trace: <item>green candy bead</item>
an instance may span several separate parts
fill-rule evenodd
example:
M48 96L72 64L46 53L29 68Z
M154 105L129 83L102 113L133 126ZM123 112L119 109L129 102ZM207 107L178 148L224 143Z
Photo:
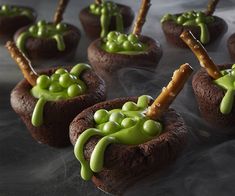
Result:
M94 120L96 123L97 124L101 124L107 122L109 118L109 114L107 110L103 109L99 109L101 110L97 110L94 115Z
M51 81L59 81L60 74L56 73L52 74L50 78L51 78Z
M94 11L96 9L97 5L94 3L89 6L91 11Z
M232 76L235 77L235 70L232 70L231 73Z
M132 51L133 49L133 44L129 41L125 41L125 43L124 41L122 45L124 50L127 51Z
M116 41L118 36L119 36L120 33L119 33L115 31L112 31L108 33L107 37L108 41Z
M78 77L82 72L83 71L87 69L91 69L91 66L87 64L83 63L80 63L76 65L70 70L70 73Z
M38 29L36 25L34 25L29 28L29 32L33 34L37 34Z
M37 26L42 27L40 26L45 26L46 25L46 21L45 20L41 20L37 22Z
M68 71L67 70L63 68L60 68L56 70L55 73L58 74L63 75L61 74L68 73Z
M101 8L100 7L96 7L96 9L94 11L95 14L100 15L101 13Z
M135 43L134 46L134 50L137 51L142 51L143 49L143 45L139 43Z
M159 135L162 129L162 125L160 123L153 120L148 120L144 123L143 127L143 131L144 129L145 133L151 136L155 136Z
M205 21L205 17L199 16L195 19L195 22L199 24L200 23L204 23Z
M123 34L120 34L117 38L118 43L120 43L120 44L127 40L128 39L127 35Z
M235 68L235 64L233 64L232 67L233 70Z
M62 87L66 88L70 86L73 82L73 80L70 74L69 73L65 73L61 75L59 79L59 82Z
M183 24L187 19L182 15L178 17L177 18L177 23L179 24Z
M65 31L67 26L67 25L62 23L58 23L56 26L56 30L61 31L59 32L64 31Z
M11 9L10 8L8 5L2 5L1 8L2 11L7 12Z
M103 128L102 132L107 135L110 134L114 133L120 130L121 127L120 126L118 123L112 121L105 123L105 125L103 127Z
M137 111L139 108L136 103L130 101L128 102L127 102L123 105L122 110L127 111Z
M111 52L115 52L119 51L119 45L117 43L113 42L108 45L108 50Z
M123 119L123 121L121 122L121 126L124 128L129 128L135 125L136 124L136 120L135 120L131 118L127 118Z
M119 124L121 124L122 120L126 117L125 116L123 113L119 112L115 112L111 114L109 118L109 121L113 121Z
M40 88L45 89L50 85L51 81L50 82L50 77L46 75L42 75L37 78L36 83Z
M133 43L138 43L139 41L138 36L134 34L130 34L129 36L128 34L128 40Z
M48 32L46 27L44 26L40 26L37 33L37 36L42 37L47 36L47 34Z
M59 83L58 82L55 82L51 83L49 87L49 91L54 92L59 92L63 90L63 89Z
M67 90L68 96L70 97L74 97L82 94L82 89L79 85L75 84L73 84L69 86Z

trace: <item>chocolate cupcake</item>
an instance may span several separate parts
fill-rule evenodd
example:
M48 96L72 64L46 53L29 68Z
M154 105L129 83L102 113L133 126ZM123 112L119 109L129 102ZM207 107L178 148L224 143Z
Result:
M188 64L183 64L179 70L175 71L171 81L154 102L150 96L145 95L138 97L119 98L109 101L99 103L85 110L76 117L70 125L70 140L75 145L74 150L75 155L81 164L81 177L85 180L92 179L93 183L99 188L107 192L114 194L121 194L139 178L154 172L158 172L176 159L186 143L187 137L187 130L182 118L172 109L167 109L182 88L192 71Z
M235 61L235 33L231 35L228 40L227 44L228 50L233 61L234 59Z
M162 50L160 46L159 42L151 38L140 34L150 5L150 1L143 1L132 33L130 34L124 34L119 32L113 31L109 33L106 37L100 38L92 42L88 48L88 58L90 63L94 68L99 75L103 78L110 83L116 75L118 70L127 67L131 67L142 68L151 70L155 69L162 55Z
M14 37L17 47L27 55L32 61L36 62L40 62L40 60L55 59L69 59L73 58L77 48L78 43L80 39L80 32L78 28L70 24L62 22L62 15L68 2L67 0L60 0L59 4L55 13L54 20L53 22L47 22L43 20L37 22L36 24L19 29L16 33Z
M235 87L235 67L230 64L221 65L219 66L215 65L207 53L204 47L196 39L191 32L186 31L181 34L182 40L187 44L197 57L203 69L200 69L194 76L192 82L193 89L197 100L202 117L214 127L233 127L235 124L234 118L235 116L235 106L233 105L234 101ZM219 129L222 133L226 133L227 131L223 129ZM232 132L234 133L234 129Z
M78 64L74 67L60 68L59 69L53 68L40 72L40 75L36 73L27 62L27 60L13 44L8 42L7 47L11 53L13 58L16 60L22 70L26 79L18 83L11 93L11 103L12 107L21 118L30 132L33 138L40 143L48 144L48 145L56 147L62 147L70 144L69 137L69 125L70 123L76 115L86 108L98 102L105 100L105 87L104 83L87 64Z
M165 35L167 41L172 44L183 48L188 46L180 39L180 37L181 33L185 30L190 30L199 41L204 45L206 45L212 43L221 36L227 31L227 25L225 21L221 18L213 15L217 1L211 0L208 5L208 9L213 9L211 10L207 10L205 13L200 11L192 11L171 15L173 14L168 14L164 15L161 21L162 25L162 29ZM212 6L211 3L215 3Z
M107 33L105 32L101 32L107 30L107 32L111 31L118 30L124 31L128 31L129 28L132 24L134 17L134 13L132 9L128 6L121 4L116 3L109 1L105 1L101 2L96 2L92 4L88 7L86 7L80 11L79 16L79 18L83 27L87 37L88 37L92 40L99 38L102 34ZM104 9L108 9L105 12ZM119 19L116 19L118 15ZM105 25L103 25L105 19Z
M36 18L36 11L31 8L23 6L13 5L1 5L0 8L0 33L1 41L12 39L13 36L16 31L20 28L31 24L35 22Z

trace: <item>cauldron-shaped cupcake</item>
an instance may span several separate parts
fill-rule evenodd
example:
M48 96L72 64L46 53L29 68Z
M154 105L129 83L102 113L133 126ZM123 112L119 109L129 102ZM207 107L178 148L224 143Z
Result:
M18 83L11 93L11 104L16 113L19 115L26 125L32 136L36 141L56 147L62 147L69 144L69 125L70 123L76 115L86 108L105 99L105 92L103 80L102 80L91 70L89 65L85 64L79 64L73 67L68 67L68 69L61 68L57 69L55 68L42 71L39 75L32 69L29 62L19 50L15 47L14 43L8 42L7 47L20 67L26 79Z
M133 10L129 7L125 5L121 4L117 4L111 1L103 1L99 0L94 3L93 3L88 7L84 7L79 14L79 17L82 25L87 36L92 40L97 39L97 38L106 36L109 31L113 31L116 30L120 32L127 31L131 25L134 18L134 14Z
M215 127L234 127L235 123L235 108L234 104L235 84L235 67L230 64L216 66L207 53L205 49L195 37L189 31L185 31L180 35L183 40L191 49L197 57L202 67L193 77L192 84L193 88L199 107L201 114L205 120ZM226 129L220 129L222 133L226 133ZM234 134L234 129L232 131Z
M14 5L1 5L0 8L0 33L1 41L5 41L2 39L11 39L16 31L20 28L31 24L36 20L36 15L35 11L31 8L22 6Z
M235 62L235 33L231 35L228 40L227 43L228 50L233 61L234 60Z
M67 58L72 58L76 51L78 43L80 39L80 32L78 28L70 24L62 22L62 12L63 12L68 1L64 0L61 0L56 12L54 19L54 22L47 22L43 20L37 22L36 24L19 29L15 34L14 39L16 43L18 48L26 54L32 61L36 60L40 60L56 58L56 59Z
M109 101L99 103L85 110L76 117L70 125L70 136L71 142L75 145L74 150L75 155L81 164L81 177L85 180L91 179L97 187L107 192L116 194L120 194L137 179L151 173L158 171L176 159L186 143L187 130L182 118L172 109L167 109L182 88L187 79L190 75L192 70L188 64L184 64L179 69L175 71L171 82L164 88L161 93L154 102L150 96L144 95L139 97L119 98Z
M199 11L190 11L178 14L168 14L164 15L161 21L163 31L168 42L175 45L179 47L188 47L179 37L181 33L185 30L190 30L194 34L197 39L200 39L200 42L204 45L214 42L217 38L227 31L227 25L225 21L221 18L213 15L216 6L219 0L210 0L208 4L208 8L205 12Z
M162 55L162 51L159 43L153 39L149 37L140 35L143 24L144 24L147 13L150 6L150 0L143 0L141 8L134 27L133 33L129 34L123 34L119 32L110 32L106 37L98 39L92 42L88 48L88 58L90 63L94 68L99 75L103 78L108 81L112 80L118 70L127 67L134 67L148 69L152 70L156 68L157 64L160 59Z

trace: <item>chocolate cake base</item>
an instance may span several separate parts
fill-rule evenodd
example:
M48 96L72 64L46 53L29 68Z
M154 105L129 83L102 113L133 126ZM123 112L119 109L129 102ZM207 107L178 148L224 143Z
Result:
M132 68L130 67L151 70L155 70L162 55L162 50L160 44L156 41L149 37L145 36L141 36L140 41L148 46L147 51L141 54L131 55L112 53L107 52L101 48L102 41L99 39L96 40L91 43L88 48L88 59L90 63L98 74L108 82L111 82L117 73L118 70L125 68Z
M200 40L200 34L201 36L200 28L196 26L185 26L175 23L177 22L171 21L170 20L162 23L162 29L165 35L167 41L172 44L182 48L188 48L188 47L183 41L180 37L181 33L185 30L190 30L196 38L196 39ZM210 36L210 40L208 44L212 43L221 36L227 31L227 25L225 21L221 18L216 16L214 16L215 20L214 22L208 24L208 29Z
M40 143L47 144L54 147L62 147L70 145L69 134L69 125L75 116L86 108L92 105L101 101L105 100L105 86L103 81L91 70L87 70L82 73L81 78L87 85L87 92L83 95L78 96L70 99L57 101L49 101L45 104L43 114L43 125L38 127L34 127L31 122L31 119L33 111L38 99L35 98L30 94L31 86L26 80L21 80L11 92L11 106L15 111L21 118L30 132L33 138ZM41 73L52 74L56 68Z
M94 40L100 37L101 30L100 17L100 16L92 14L89 9L91 8L87 7L83 9L82 9L79 14L79 18L86 34L89 39ZM127 32L132 24L134 18L134 14L133 10L129 7L125 5L119 4L116 5L120 8L120 11L123 18L123 22L124 30ZM116 29L116 21L115 17L112 17L111 19L109 31L112 31Z
M218 127L222 128L225 127L234 127L235 125L235 104L233 104L233 106L232 110L229 114L225 115L220 112L220 104L225 94L225 90L213 83L213 79L208 75L204 68L201 68L193 77L192 81L192 85L196 98L199 108L201 115L204 119L214 127ZM228 65L219 65L220 70L227 68L231 68L231 64L226 64ZM221 134L222 133L229 133L224 129L220 129ZM235 133L235 132L234 128L231 133Z
M187 138L187 130L182 118L172 109L169 109L162 118L162 121L164 129L162 134L154 139L145 143L139 145L133 146L113 144L109 145L105 152L104 169L99 173L95 173L92 179L93 183L99 188L107 192L114 194L121 194L137 180L146 175L154 172L158 172L176 159L186 144ZM76 117L70 125L70 139L73 145L81 133L85 131L88 128L94 127L93 113L102 108L108 110L116 108L121 108L124 103L128 101L137 101L137 97L130 97L128 98L120 98L97 104L85 110ZM87 143L84 149L85 158L89 160L92 152L99 139L98 137L92 137Z
M227 45L229 53L230 53L231 59L235 61L235 33L231 35L228 40Z
M26 56L34 62L35 60L46 59L66 59L66 57L73 57L76 52L77 47L81 36L81 34L78 28L70 24L66 24L68 28L68 29L63 35L64 42L65 44L65 50L63 51L59 51L57 47L57 44L55 40L51 38L38 38L30 37L26 40L25 47ZM27 30L30 27L26 27L19 29L16 33L14 37L15 42L21 33Z
M15 32L22 27L29 25L34 23L37 17L37 15L34 9L28 7L22 6L18 6L16 7L26 8L32 11L33 16L34 17L30 18L25 15L9 16L1 16L0 14L0 41L5 44L5 41L12 40Z

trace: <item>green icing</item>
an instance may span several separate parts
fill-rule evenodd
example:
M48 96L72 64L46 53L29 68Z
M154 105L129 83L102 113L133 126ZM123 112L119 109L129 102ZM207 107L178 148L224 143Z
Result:
M103 40L101 46L101 48L107 52L112 53L122 54L127 55L136 55L146 53L148 47L147 44L142 43L137 35L131 34L123 34L115 31L111 31Z
M56 41L57 45L57 49L60 51L64 51L66 47L64 42L63 35L66 32L67 28L66 24L61 23L55 24L51 23L47 23L44 21L38 21L36 25L34 25L30 26L27 30L21 33L17 39L16 42L17 47L22 51L26 53L25 48L25 44L26 40L30 37L39 38L44 38L53 39Z
M223 98L220 104L220 110L222 114L229 114L231 111L233 106L235 90L235 63L232 67L232 69L229 69L221 71L221 72L223 76L216 80L214 80L215 84L219 85L221 87L225 90L226 90L225 96Z
M207 25L210 23L212 23L214 21L214 17L212 16L206 16L205 13L198 11L189 11L191 12L186 12L179 15L175 15L167 14L162 17L161 22L161 23L171 20L176 22L177 24L185 26L197 26L199 27L201 32L200 39L201 43L206 44L210 41L210 36Z
M20 15L24 15L28 17L28 18L32 18L34 17L32 11L30 9L21 7L6 5L2 5L0 8L0 16L8 16L12 17Z
M159 122L149 119L145 114L148 107L151 97L144 95L138 98L137 104L133 102L127 102L123 105L121 109L115 109L108 111L101 109L95 112L94 116L94 120L96 124L94 128L90 128L84 131L78 138L74 148L74 152L76 157L81 163L81 177L85 180L89 180L93 176L93 172L100 172L103 167L105 150L109 144L115 144L113 143L128 145L136 145L144 143L156 137L160 134L162 130L162 126ZM91 155L90 162L87 161L84 156L84 146L91 137L97 135L102 137L96 145Z
M109 27L111 22L111 18L114 17L115 17L116 21L116 29L117 31L122 33L124 31L123 20L122 16L118 7L114 2L108 1L104 1L100 4L98 4L94 3L90 5L90 11L92 14L100 16L101 30L101 35L100 33L101 38L103 38L107 35L109 31Z
M39 126L43 124L43 110L44 106L47 101L53 101L70 99L85 93L87 88L86 85L79 77L82 72L87 69L90 69L90 66L86 64L76 64L71 70L70 73L66 70L62 68L59 69L55 71L55 73L50 76L51 77L44 75L40 75L37 79L37 84L32 88L30 92L32 96L38 99L38 100L34 109L31 121L34 126Z

